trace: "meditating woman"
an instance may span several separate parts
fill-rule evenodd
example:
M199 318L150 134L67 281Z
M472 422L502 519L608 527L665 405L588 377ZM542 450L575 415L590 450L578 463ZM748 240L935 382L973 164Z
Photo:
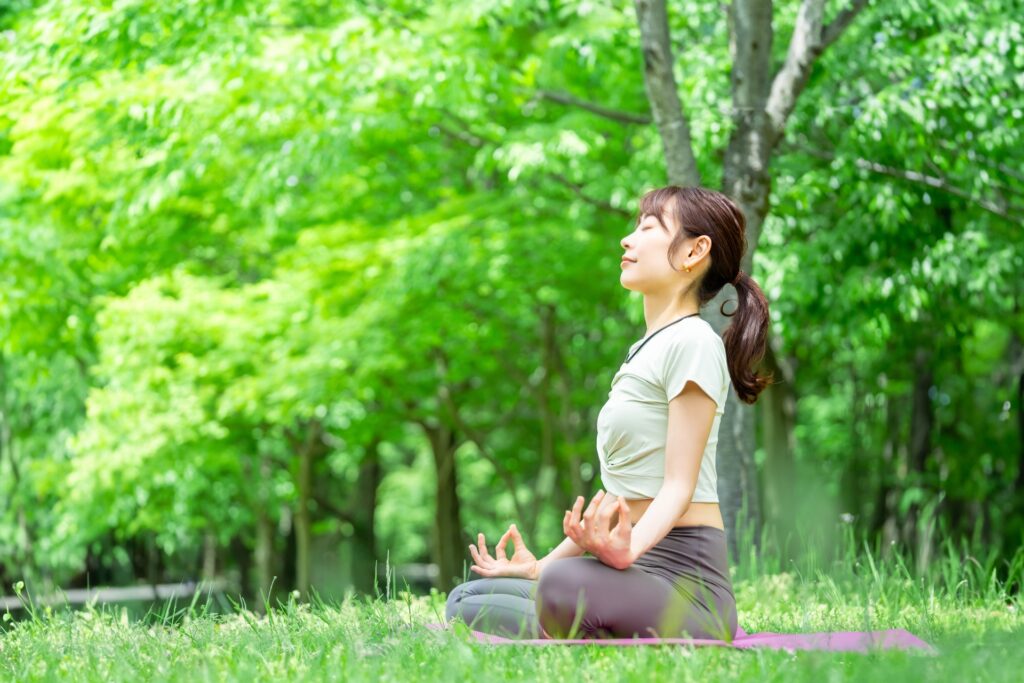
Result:
M731 640L737 629L736 607L728 567L726 538L717 495L716 454L719 426L731 382L740 400L751 404L772 379L753 372L763 355L769 317L767 303L758 285L739 268L746 247L745 216L727 196L709 189L669 186L646 193L641 200L635 229L622 240L621 285L643 294L647 332L630 350L611 382L611 390L597 420L597 449L603 486L585 508L582 495L563 516L564 541L539 561L527 548L514 523L501 537L491 557L483 533L470 548L474 572L484 577L458 585L447 598L446 618L460 617L477 630L512 637L692 637ZM698 313L728 282L736 287L739 305L722 337ZM509 558L504 551L509 540L515 549Z

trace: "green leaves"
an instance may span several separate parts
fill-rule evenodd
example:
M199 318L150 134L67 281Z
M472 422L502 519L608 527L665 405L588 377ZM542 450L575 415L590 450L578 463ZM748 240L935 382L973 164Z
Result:
M324 519L348 504L357 465L382 443L385 534L421 560L430 504L420 481L432 475L423 428L446 426L454 436L465 524L480 527L525 509L551 541L560 531L533 510L594 483L591 429L614 364L643 323L639 302L617 284L618 258L637 197L664 177L664 153L645 98L635 13L629 5L494 3L387 4L187 2L166 6L136 1L26 4L5 17L0 74L0 353L9 371L3 413L13 431L22 483L0 490L17 502L0 516L0 538L40 566L74 568L93 539L155 535L164 551L186 554L209 528L251 547L259 513L285 525L296 500L294 445L322 422L327 455L314 463ZM960 494L992 495L999 485L970 460L977 434L989 434L988 468L1010 473L1014 442L999 374L1019 334L1020 216L1021 27L1012 3L922 2L869 8L818 62L772 165L772 207L756 257L757 277L769 295L781 352L798 361L799 459L823 463L830 476L860 462L850 452L870 454L907 438L885 420L913 387L912 352L925 345L936 350L934 370L949 403L935 403L941 456L918 484L930 491L961 476ZM725 13L710 3L685 3L670 13L677 80L705 185L717 186L731 125L729 33ZM777 8L778 36L788 35L796 5ZM883 481L886 465L868 459L870 480ZM22 530L16 513L33 510Z

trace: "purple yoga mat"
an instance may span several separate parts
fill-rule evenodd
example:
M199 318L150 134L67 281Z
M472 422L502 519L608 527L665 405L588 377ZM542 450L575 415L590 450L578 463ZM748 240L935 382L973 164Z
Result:
M840 652L866 652L877 649L896 649L917 650L936 655L936 649L904 629L895 629L861 632L850 631L783 634L767 632L747 634L740 628L731 644L721 640L690 638L544 639L511 639L476 631L471 632L480 643L500 645L591 645L614 646L663 645L719 646L743 649L759 647L788 650L818 650ZM447 630L446 624L431 623L426 626L432 630Z

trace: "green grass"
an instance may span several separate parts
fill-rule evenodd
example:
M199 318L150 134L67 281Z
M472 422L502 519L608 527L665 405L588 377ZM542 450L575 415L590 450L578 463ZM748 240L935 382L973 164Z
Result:
M949 545L924 576L914 578L898 555L882 562L868 553L850 554L825 570L794 566L789 572L737 579L735 586L741 623L748 631L803 631L905 628L938 647L939 656L893 651L859 654L671 647L498 647L475 644L463 626L445 634L428 631L422 624L442 620L444 595L416 596L388 587L385 595L373 600L348 597L338 605L283 603L263 617L240 607L231 614L212 615L206 607L193 605L133 620L121 609L37 610L30 620L6 622L0 635L0 680L164 681L365 680L422 680L701 681L914 681L1019 681L1024 679L1024 623L1019 587L1024 565L1024 550L1009 560L970 557Z

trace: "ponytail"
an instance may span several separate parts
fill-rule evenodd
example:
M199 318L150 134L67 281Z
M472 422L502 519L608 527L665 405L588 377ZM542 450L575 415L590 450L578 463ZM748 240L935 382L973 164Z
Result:
M729 371L738 396L744 403L751 404L756 402L758 394L772 383L773 375L762 376L755 373L754 369L765 357L768 327L770 323L768 303L761 289L754 279L740 270L734 281L738 297L737 309L732 313L725 313L723 304L719 311L725 316L734 318L722 335L725 346Z

